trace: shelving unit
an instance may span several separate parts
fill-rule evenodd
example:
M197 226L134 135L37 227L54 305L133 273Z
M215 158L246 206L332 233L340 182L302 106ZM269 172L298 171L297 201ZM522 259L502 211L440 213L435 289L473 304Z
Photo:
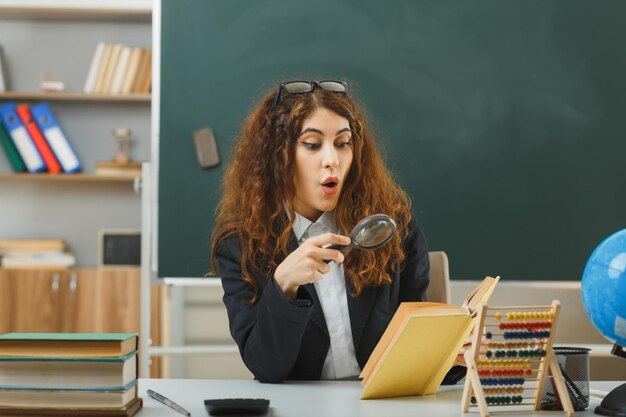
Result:
M97 269L98 233L100 229L140 229L142 225L141 177L113 177L93 174L96 162L111 160L116 148L111 132L115 128L131 128L131 157L133 161L149 161L151 157L151 94L107 95L84 94L82 91L96 46L100 42L120 43L134 47L152 47L152 0L0 0L0 36L4 57L4 71L8 91L0 93L0 102L10 100L32 104L42 100L48 103L82 162L83 172L74 174L14 173L0 148L0 199L2 207L0 219L0 239L64 239L77 259L77 267L64 271L36 270L0 270L0 312L9 323L1 322L4 331L28 331L34 324L51 324L45 331L140 331L140 269L113 272ZM39 92L39 78L44 73L55 75L66 83L66 92ZM150 286L147 298L154 298L148 315L160 311L162 288ZM50 302L44 305L10 302L17 294L43 297ZM145 337L154 336L161 319L155 315ZM34 313L38 318L35 323L15 322L14 317L31 317ZM59 294L70 297L76 308L60 303ZM74 317L83 321L79 327L66 320ZM44 317L64 318L48 323ZM112 318L110 323L101 321L108 315ZM123 313L133 318L113 317Z
M0 198L3 202L3 215L0 219L0 238L11 239L60 238L66 240L77 258L78 267L90 268L96 266L98 230L104 228L141 228L140 178L94 175L96 162L112 160L116 145L110 131L120 127L132 129L130 157L135 161L150 161L151 94L109 95L84 94L82 91L96 46L100 42L120 43L135 47L152 47L152 0L0 0L0 34L7 91L0 93L0 102L8 100L33 104L39 101L47 101L83 164L83 172L74 174L13 173L3 150L0 150ZM39 76L45 73L53 74L65 82L66 92L39 92Z

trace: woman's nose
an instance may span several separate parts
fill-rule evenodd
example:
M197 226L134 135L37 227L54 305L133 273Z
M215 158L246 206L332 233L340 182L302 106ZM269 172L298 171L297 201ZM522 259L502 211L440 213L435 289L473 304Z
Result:
M324 154L323 164L324 168L327 168L332 169L337 168L339 164L339 160L338 155L335 149L331 147L328 151L328 148Z

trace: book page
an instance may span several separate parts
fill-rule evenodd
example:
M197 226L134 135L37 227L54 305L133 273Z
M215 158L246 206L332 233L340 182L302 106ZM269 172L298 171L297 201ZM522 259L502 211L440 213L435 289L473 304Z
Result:
M487 276L476 288L469 293L464 302L463 306L468 308L473 311L477 308L479 304L487 302L496 285L500 278L499 276L494 278Z

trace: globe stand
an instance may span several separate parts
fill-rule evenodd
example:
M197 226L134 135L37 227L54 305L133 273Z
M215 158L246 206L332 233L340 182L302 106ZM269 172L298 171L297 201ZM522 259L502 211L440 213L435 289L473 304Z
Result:
M615 343L612 349L611 353L622 358L626 359L626 351L624 347L616 343Z
M616 417L626 417L626 383L617 387L611 391L605 396L600 405L595 408L594 412L600 415ZM612 354L626 359L626 352L623 346L615 343L612 350Z

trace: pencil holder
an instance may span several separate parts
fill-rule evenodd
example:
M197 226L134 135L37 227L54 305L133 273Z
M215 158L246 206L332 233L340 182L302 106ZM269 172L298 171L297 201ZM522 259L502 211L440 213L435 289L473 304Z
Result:
M568 393L575 411L582 411L587 409L589 405L589 355L590 349L577 347L553 347L554 353L562 373ZM541 408L545 410L562 410L563 408L557 391L554 384L552 375L549 375L543 390Z

